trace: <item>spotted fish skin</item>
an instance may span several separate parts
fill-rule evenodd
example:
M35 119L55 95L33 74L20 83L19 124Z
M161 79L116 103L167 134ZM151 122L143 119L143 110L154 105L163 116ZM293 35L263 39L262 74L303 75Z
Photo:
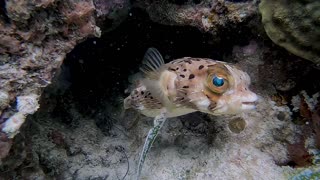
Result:
M215 115L231 114L235 114L255 108L255 103L258 99L256 94L249 90L250 78L247 73L244 72L232 65L224 62L203 58L184 57L170 62L166 64L156 63L151 62L154 68L148 68L153 72L150 74L146 73L146 77L139 79L136 87L124 101L125 109L132 108L138 110L143 114L150 117L154 117L159 114L160 110L164 108L168 109L168 117L178 116L198 111ZM219 77L223 78L224 82L223 86L217 87L212 84L212 78ZM158 61L153 57L147 61Z

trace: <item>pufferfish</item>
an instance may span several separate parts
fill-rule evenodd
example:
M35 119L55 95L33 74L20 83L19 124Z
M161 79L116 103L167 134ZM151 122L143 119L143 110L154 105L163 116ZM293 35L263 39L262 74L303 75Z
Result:
M186 57L174 60L165 64L161 54L154 48L149 48L146 53L140 70L146 75L139 80L131 93L124 101L124 109L134 108L146 116L151 117L155 117L161 113L164 108L166 112L166 117L174 117L198 111L214 115L235 114L254 109L258 98L256 94L249 90L250 78L247 73L242 71L229 63L203 58L196 58Z
M167 118L179 116L198 111L214 115L236 114L245 111L254 109L258 98L256 94L249 90L250 78L247 73L244 72L232 65L224 62L203 58L196 58L186 57L174 60L165 64L161 54L154 48L149 48L146 53L140 69L145 76L137 81L136 86L128 97L124 99L124 109L134 108L146 116L154 117L154 127L148 133L140 158L137 171L137 179L140 179L141 170L148 151L151 147L159 131Z

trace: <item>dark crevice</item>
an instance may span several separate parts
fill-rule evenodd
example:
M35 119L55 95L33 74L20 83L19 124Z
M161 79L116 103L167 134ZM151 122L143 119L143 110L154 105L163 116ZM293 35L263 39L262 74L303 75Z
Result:
M4 22L9 23L10 23L10 19L7 14L6 5L6 1L4 0L0 0L0 18L4 20Z
M190 1L188 0L169 0L169 4L170 3L178 5L183 5L188 3Z
M225 0L227 1L236 3L239 2L247 2L251 0Z

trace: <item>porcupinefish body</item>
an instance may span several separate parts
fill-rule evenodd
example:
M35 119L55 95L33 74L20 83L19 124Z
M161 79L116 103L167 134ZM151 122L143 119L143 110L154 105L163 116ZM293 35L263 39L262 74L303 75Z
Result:
M166 112L166 117L174 117L198 111L214 115L235 114L254 109L257 98L256 94L249 90L250 78L247 73L244 72L232 65L224 62L203 58L198 58L186 57L174 60L165 64L161 55L155 48L149 48L146 53L140 70L144 73L144 77L137 81L136 86L128 97L124 101L124 105L125 109L132 108L138 110L143 114L150 117L155 117L165 110Z
M149 48L145 55L142 65L141 70L144 74L144 77L138 80L136 86L128 97L124 101L124 109L134 108L143 114L150 117L154 117L154 126L149 131L147 136L141 153L137 170L137 179L140 179L143 164L148 152L161 128L168 117L173 117L182 115L197 111L215 115L232 114L236 114L246 110L250 110L255 108L255 103L258 99L256 94L249 90L250 80L248 74L240 70L234 66L224 62L211 60L212 59L186 57L172 61L169 63L165 64L161 55L155 48Z

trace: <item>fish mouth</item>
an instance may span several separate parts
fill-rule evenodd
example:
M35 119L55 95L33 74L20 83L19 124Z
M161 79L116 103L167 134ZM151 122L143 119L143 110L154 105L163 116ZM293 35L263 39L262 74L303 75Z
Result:
M256 108L257 102L255 101L251 101L253 102L242 102L242 109L245 110L251 110Z
M247 105L255 105L253 106L257 105L257 101L252 101L254 102L242 102L242 104Z

